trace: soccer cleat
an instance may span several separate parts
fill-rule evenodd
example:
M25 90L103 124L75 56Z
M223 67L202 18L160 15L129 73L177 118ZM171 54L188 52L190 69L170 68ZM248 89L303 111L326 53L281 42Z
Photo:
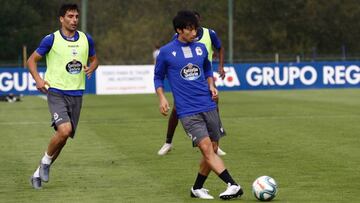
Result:
M232 185L229 183L228 182L228 186L227 188L224 192L219 195L220 198L224 200L228 200L239 197L243 194L243 191L240 185Z
M171 152L172 144L166 143L165 143L158 152L158 155L164 155L168 153L170 150Z
M42 184L41 179L42 178L38 177L31 176L30 180L31 186L35 189L40 189L42 188Z
M40 168L39 172L41 180L45 182L48 182L49 181L50 165L51 164L46 164L40 163Z
M191 194L190 192L191 197L195 198L206 199L213 199L215 198L208 193L210 191L204 188L198 189L193 190L195 189L191 188Z
M217 151L217 155L222 156L226 155L226 151L225 153L224 151L219 148L221 147L218 147Z

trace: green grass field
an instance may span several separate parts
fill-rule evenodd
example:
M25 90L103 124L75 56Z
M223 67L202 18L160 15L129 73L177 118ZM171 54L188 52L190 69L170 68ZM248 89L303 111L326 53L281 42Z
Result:
M209 202L190 198L189 191L196 177L200 155L199 151L191 146L191 142L184 133L182 126L178 126L174 140L174 149L170 154L161 157L156 154L164 141L167 119L158 113L158 101L155 95L132 95L102 96L86 95L84 99L84 103L76 138L68 142L59 158L52 167L50 182L44 185L42 190L35 190L30 187L29 180L45 150L53 131L50 126L47 102L39 97L29 96L19 103L0 103L0 202L195 202ZM256 177L263 175L270 175L278 182L279 192L274 202L301 203L360 202L360 134L360 89L339 89L335 90L260 91L236 92L220 92L220 110L223 122L228 134L221 142L222 149L228 153L223 159L230 172L245 190L244 196L233 201L244 202L256 202L251 192L251 184ZM217 197L226 187L224 183L212 173L205 184L211 194ZM218 198L212 202L222 202Z

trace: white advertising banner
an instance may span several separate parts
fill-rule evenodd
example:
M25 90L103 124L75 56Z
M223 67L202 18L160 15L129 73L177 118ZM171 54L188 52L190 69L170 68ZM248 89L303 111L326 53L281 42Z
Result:
M155 93L153 78L154 76L154 65L100 65L96 71L96 94L136 94L151 93Z

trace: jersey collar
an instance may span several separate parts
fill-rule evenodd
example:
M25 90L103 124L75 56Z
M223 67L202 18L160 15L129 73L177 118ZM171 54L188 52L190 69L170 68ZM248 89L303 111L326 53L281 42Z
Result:
M63 38L64 39L68 41L74 42L78 40L79 39L79 35L78 31L75 31L75 32L74 36L69 38L69 37L66 36L62 33L61 29L59 30L61 35Z

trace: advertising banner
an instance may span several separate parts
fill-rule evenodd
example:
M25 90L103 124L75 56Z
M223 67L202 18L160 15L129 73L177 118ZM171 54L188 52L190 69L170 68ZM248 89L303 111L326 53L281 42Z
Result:
M153 81L154 71L154 65L115 65L117 66L109 65L103 65L98 67L96 77L96 94L136 94L151 93L155 93Z
M225 67L226 76L224 80L220 79L219 74L214 72L215 83L218 89L222 91L235 90L260 90L283 89L307 89L330 88L360 88L360 61L338 61L336 62L319 62L297 63L273 63L233 64L227 64ZM85 93L92 94L134 94L155 93L153 81L154 71L154 65L101 65L90 79L86 79L86 89ZM28 70L23 68L0 68L0 94L4 95L12 93L17 94L32 95L41 93L36 88L36 84ZM170 91L169 83L165 80L165 90ZM45 68L39 68L40 75L44 76ZM214 65L214 70L217 70L217 65Z
M0 95L6 95L11 93L17 95L23 94L24 95L33 95L42 94L36 89L36 84L28 70L23 68L0 68ZM86 88L85 93L91 94L95 94L95 72L90 79L86 79ZM38 68L38 71L41 77L44 77L45 68Z
M302 63L287 63L245 64L240 64L226 65L225 68L226 76L224 80L220 79L218 73L214 71L215 84L219 90L256 90L279 89L304 89L327 88L360 88L360 63L358 60L353 62L324 62ZM165 90L169 90L169 86L167 86ZM216 65L213 70L217 70Z

